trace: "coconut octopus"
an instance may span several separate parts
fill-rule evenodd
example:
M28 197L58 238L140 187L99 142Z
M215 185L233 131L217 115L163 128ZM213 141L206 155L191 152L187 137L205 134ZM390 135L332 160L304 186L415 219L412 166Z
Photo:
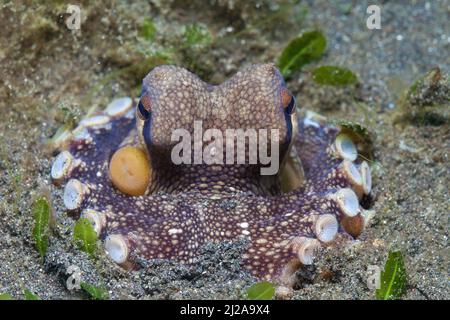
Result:
M60 136L55 141L60 152L54 159L51 175L55 185L64 186L63 201L68 211L77 213L91 221L109 256L116 263L127 268L136 267L135 257L139 256L148 259L174 259L183 263L192 263L204 243L247 238L249 245L243 257L243 266L256 277L288 287L293 285L295 272L303 265L312 265L316 251L322 246L338 246L359 237L371 214L362 206L371 191L371 172L368 164L359 153L359 146L350 134L343 132L340 127L327 124L321 116L311 113L302 116L280 73L273 64L250 65L220 85L209 85L187 70L174 66L160 66L153 69L143 80L142 94L136 102L127 97L114 100L106 108L82 120L75 129ZM202 120L203 130L212 129L214 134L225 133L228 128L248 130L275 129L280 133L278 138L270 138L270 150L278 150L280 167L276 174L263 175L260 169L268 166L266 161L221 164L215 148L208 149L213 158L191 164L175 163L171 157L176 143L171 136L176 128L194 136L194 143L182 152L184 157L193 158L199 152L205 153L208 146L195 146L195 140L212 141L213 137L199 136L194 129L197 120ZM238 152L250 147L248 139L233 150Z

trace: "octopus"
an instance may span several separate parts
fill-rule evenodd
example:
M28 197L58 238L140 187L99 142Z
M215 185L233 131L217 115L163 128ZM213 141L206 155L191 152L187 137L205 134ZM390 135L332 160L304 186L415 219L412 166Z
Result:
M363 232L373 212L366 205L372 186L370 166L359 151L359 145L352 135L336 125L328 124L325 118L315 113L302 111L277 68L272 63L247 66L221 85L209 85L186 69L167 65L155 67L143 80L141 96L137 99L125 97L114 100L103 110L98 110L81 121L76 128L55 139L57 149L50 174L55 185L63 187L62 200L69 213L77 213L91 222L111 260L128 270L136 267L136 256L148 259L171 259L187 264L193 264L200 248L207 242L231 241L242 238L248 239L248 247L242 257L242 266L257 278L275 282L287 287L293 285L295 272L303 266L312 264L321 247L339 247L354 240ZM265 156L261 152L250 162L251 135L247 134L239 145L237 136L227 136L228 129L236 129L243 133L277 130L278 136L271 136L265 141L257 137L256 146L267 151ZM268 167L267 155L271 151L270 160L279 162L279 169L266 175L263 169ZM180 139L173 139L177 129L194 139L185 143L180 151ZM230 149L220 147L230 141L236 142L229 156ZM196 126L200 120L204 134L199 136ZM174 161L174 152L186 161ZM194 161L199 154L207 157L201 161Z

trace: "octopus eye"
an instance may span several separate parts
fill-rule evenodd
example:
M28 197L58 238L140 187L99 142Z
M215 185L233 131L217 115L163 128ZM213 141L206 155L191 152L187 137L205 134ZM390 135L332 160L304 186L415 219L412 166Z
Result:
M283 108L284 108L286 113L290 115L291 114L295 111L295 99L291 93L286 89L283 88L281 92L281 100Z
M140 119L146 121L144 120L148 120L150 118L151 106L150 101L147 96L142 96L142 97L139 102L137 109L137 114Z

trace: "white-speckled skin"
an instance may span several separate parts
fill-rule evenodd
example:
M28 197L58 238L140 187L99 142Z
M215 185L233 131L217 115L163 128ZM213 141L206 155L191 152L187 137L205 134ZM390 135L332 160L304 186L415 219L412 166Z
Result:
M72 135L67 148L76 163L65 175L65 180L76 179L84 185L82 201L71 206L81 213L88 209L90 217L95 212L103 219L95 219L102 237L115 236L107 245L115 250L113 255L123 264L120 248L126 247L127 261L132 259L128 253L136 253L148 259L155 258L174 259L187 263L191 262L199 247L207 241L218 241L247 237L251 243L243 259L244 267L257 277L288 284L291 273L302 264L312 262L314 251L319 245L332 245L343 239L353 239L340 224L341 220L352 216L362 218L364 211L359 204L367 188L354 170L363 167L365 176L370 173L359 158L343 165L346 156L335 143L339 129L312 118L293 118L284 114L280 93L285 87L283 79L273 65L253 65L243 70L220 86L210 86L185 69L172 66L162 66L155 69L144 79L141 101L152 116L145 121L133 118L134 110L125 113L121 105L113 107L121 112L114 116L102 113L111 119L106 126L103 121L84 121L90 125L79 140ZM283 194L279 186L278 176L262 178L259 174L259 165L198 166L176 165L170 162L170 151L173 144L170 140L171 130L180 127L192 131L192 121L202 119L206 128L278 128L282 134L280 139L281 161L285 156L293 143L303 165L305 180L299 188ZM108 165L111 155L123 144L139 144L140 140L149 154L154 174L152 184L144 196L132 197L122 194L113 187L109 179ZM288 126L294 126L292 135L288 134ZM346 150L351 142L345 141Z

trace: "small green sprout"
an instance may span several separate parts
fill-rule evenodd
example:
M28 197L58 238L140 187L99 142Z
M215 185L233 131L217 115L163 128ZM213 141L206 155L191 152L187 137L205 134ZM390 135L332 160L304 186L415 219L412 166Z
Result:
M275 293L275 289L272 283L266 281L256 283L247 289L247 296L249 300L269 300L273 299Z
M153 22L149 19L145 19L140 27L139 34L141 37L147 40L152 41L155 39L157 31L156 27Z
M207 28L207 27L201 24L195 23L190 25L185 26L182 31L183 37L187 45L192 46L204 47L212 42L212 38L211 34Z
M13 298L10 294L6 293L2 293L4 294L0 294L0 301L3 300L13 300Z
M85 282L80 282L80 287L89 294L92 299L97 300L108 300L109 298L108 292L104 289Z
M24 293L25 300L40 300L39 296L38 296L29 290L27 289L25 289L23 293Z
M380 288L376 290L376 298L379 300L392 300L399 299L404 293L406 288L407 280L407 276L401 251L390 251L385 265L384 270L381 274L381 284Z
M34 227L32 232L36 247L42 259L45 255L48 247L49 237L49 228L50 210L50 206L47 199L42 196L37 199L33 204L32 209L34 221Z
M312 32L307 32L292 40L283 51L278 62L278 66L284 77L289 77L296 71L300 70L305 65L319 59L323 54L326 48L327 42L325 36L319 31L310 31Z
M312 71L313 79L316 83L324 85L341 86L345 86L353 84L357 82L358 80L357 76L351 71L347 69L335 66L321 66L316 68Z
M417 89L421 86L423 85L423 78L418 78L420 79L416 79L410 87L407 93L409 94L407 95L412 95L417 93Z
M91 223L88 219L84 218L80 218L76 223L74 228L73 237L75 243L79 249L87 253L92 256L93 256L97 249L97 235Z

